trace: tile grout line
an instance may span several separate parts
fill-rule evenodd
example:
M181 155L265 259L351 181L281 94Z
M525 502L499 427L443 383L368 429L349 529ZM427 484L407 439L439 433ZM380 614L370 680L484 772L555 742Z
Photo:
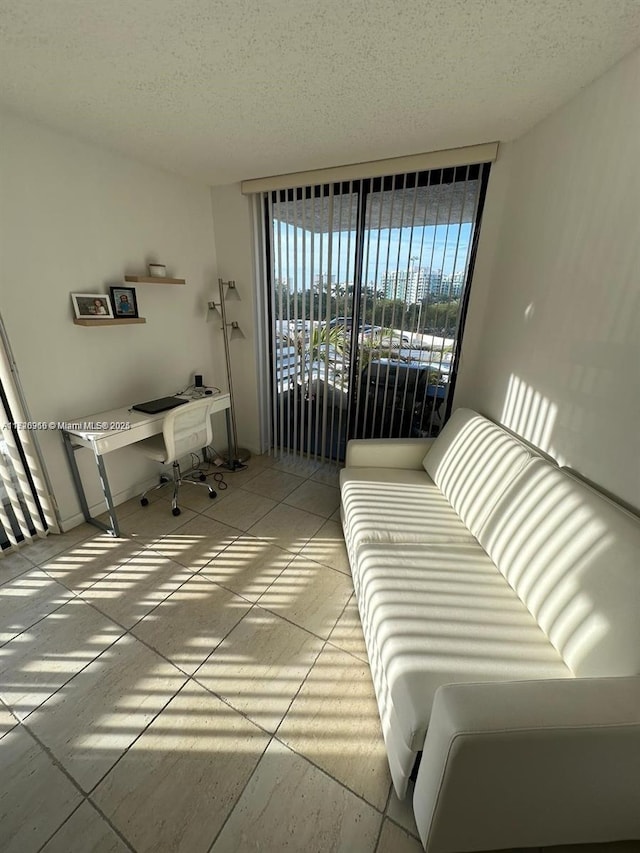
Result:
M316 516L324 519L325 523L330 520L332 520L332 516L335 512L335 509L329 516L314 512L310 510L290 504L285 503L286 499L289 495L287 495L279 501L275 501L276 506L266 512L262 515L258 521L254 522L248 529L244 530L237 528L224 522L219 521L202 510L197 510L193 509L187 505L185 506L188 510L196 515L204 516L205 518L213 520L225 525L233 528L240 531L241 534L245 534L254 536L254 538L262 538L259 536L255 536L254 534L250 534L249 531L256 524L272 511L284 503L285 508L301 509L303 511ZM185 526L189 523L195 519L190 519L177 527L172 531L157 538L161 540L171 536L179 532L180 529ZM237 487L239 489L253 495L260 497L264 497L269 499L268 496L263 495L258 492L254 492L249 489L244 488L241 484ZM303 478L304 482L310 482L313 475L308 475L307 477ZM153 545L142 542L143 546L153 549ZM296 555L300 555L301 549L295 552L289 551L289 553L293 553ZM339 488L332 486L326 486L329 488L335 488L339 493ZM222 550L226 550L232 543L230 543ZM159 501L155 501L152 505L156 505ZM280 471L280 473L289 473L284 471ZM327 484L318 483L320 485L325 485ZM269 470L269 465L268 467L264 470ZM256 477L260 475L257 473ZM300 488L297 485L296 488ZM172 559L171 557L166 559ZM272 469L275 470L280 470L278 469ZM128 537L122 537L125 538L130 538ZM317 481L312 482L317 483ZM289 550L285 548L284 550ZM309 543L307 542L305 545Z
M94 602L81 600L103 617L108 620L121 629L122 633L116 638L93 658L86 663L83 667L72 675L51 694L28 713L23 720L15 716L9 705L7 707L12 716L18 721L18 725L23 725L35 739L35 736L27 724L29 717L51 699L61 691L74 679L99 659L127 634L135 640L143 645L152 652L160 657L168 664L175 669L177 674L184 676L186 680L178 690L168 701L171 702L186 685L190 681L194 681L197 685L222 702L235 712L239 714L251 724L258 727L272 739L276 734L266 729L260 724L232 705L227 699L200 682L197 678L198 671L210 658L234 629L240 624L246 616L253 611L255 607L270 613L272 612L266 609L257 602L250 602L245 599L250 606L246 612L227 632L192 674L187 673L177 664L166 656L160 651L143 639L134 634L133 630L149 613L153 612L154 608L138 620L129 628L125 626L112 617L104 613L99 608ZM328 643L328 640L289 620L279 614L271 613L275 617L283 620L300 630L303 630L311 636L321 641L322 645L309 668L296 693L287 707L277 728L279 728L294 701L321 653ZM159 714L166 708L167 702L151 719L147 725L123 752L111 767L90 790L92 792L116 765L126 753ZM344 612L350 599L349 599L338 616L331 630L332 631ZM169 595L177 591L193 578L188 578ZM215 586L220 586L208 578L207 580ZM165 597L157 606L167 600ZM278 577L285 571L284 567ZM277 578L267 588L266 592ZM66 604L75 599L69 599ZM306 756L301 756L307 760Z
M106 778L115 768L156 719L183 690L190 680L186 675L185 680L175 692L167 700L151 718L116 760L92 786L87 792L86 796L95 807L99 808L92 798L96 790ZM185 675L181 671L180 675Z
M74 598L83 600L86 603L90 604L104 616L113 621L128 632L129 629L119 623L108 614L105 613L96 605L83 598L83 594L105 580L113 574L126 566L131 562L136 559L147 550L155 551L153 545L158 543L151 543L141 542L142 548L138 553L129 557L121 563L118 564L115 568L108 571L101 577L92 582L90 585L84 588L79 592L64 583L64 581L57 578L41 565L35 565L30 569L24 570L27 572L37 569L41 571L55 583L60 585L74 596ZM219 556L227 551L237 540L240 537L236 535L236 538L221 549L216 556L211 558L207 563L195 571L171 558L159 552L155 552L160 557L176 564L176 566L191 572L193 577L200 574L208 566ZM74 599L69 598L56 608L33 622L9 640L5 641L4 643L0 643L0 648L13 640L39 623ZM280 546L274 545L272 547L277 547L285 553L291 556L286 565L262 593L260 597L262 597L289 566L296 557L302 556L301 551L304 549L295 552L280 548ZM176 592L192 578L187 578L185 581L169 593L165 598L160 601L149 611L131 626L133 628L143 619L154 611L175 592ZM241 593L238 593L211 579L206 576L206 574L202 576L210 582L225 589L229 592L236 595L253 604L259 601L252 602L244 597ZM334 571L340 571L330 566L328 566L315 560L310 560L320 566L331 569ZM161 540L174 534L179 528L175 529L177 530L160 537ZM306 547L313 537L311 537L302 548ZM52 556L60 557L64 551ZM196 512L197 515L202 515L207 518L206 514ZM285 617L281 617L292 624L296 625ZM248 531L240 531L240 535L244 533L248 535ZM191 519L181 526L186 526L192 519ZM80 542L70 547L74 549ZM128 541L136 542L138 540L130 539ZM340 572L338 573L346 575L348 573ZM15 577L20 577L23 573ZM261 537L252 537L259 539ZM319 639L325 639L320 636ZM83 539L81 542L87 541ZM273 614L279 616L281 614ZM232 525L225 525L230 527ZM335 624L332 629L335 628Z
M63 586L73 594L76 598L82 598L83 593L89 590L115 572L124 567L147 551L153 551L152 546L141 540L138 540L132 537L121 537L118 539L111 537L111 541L126 541L143 546L137 552L116 565L114 569L109 569L102 577L98 578L79 592L68 586L61 580L50 574L48 570L41 566L38 567L53 580ZM188 568L183 566L170 558L166 557L157 551L157 556L175 563L181 568L188 570ZM57 554L58 558L63 554Z
M412 830L403 825L396 819L389 815L390 814L384 813L384 818L392 823L406 833L410 838L414 839L420 843L419 836L415 835ZM529 853L537 853L534 847ZM509 853L508 849L507 851L503 851L503 853Z
M326 639L323 637L323 645L304 679L290 703L277 728L274 734L274 739L303 759L308 762L318 770L326 775L339 785L360 799L366 804L382 815L382 819L380 827L379 834L381 833L385 817L384 810L382 812L364 798L341 781L335 778L323 768L316 764L312 759L297 752L294 747L286 743L278 736L278 732L291 708L307 680L308 676L315 665L319 657L328 645L337 650L347 654L362 663L366 663L361 659L344 649L342 649L331 642L330 638L338 623L344 614L350 602L355 594L353 590L335 621ZM308 558L319 565L323 566L326 564L319 563L311 558ZM328 521L333 518L329 515L324 521ZM312 538L311 536L306 544L308 545ZM391 792L387 796L387 803ZM311 480L313 475L306 479ZM340 573L352 577L346 573ZM299 557L303 549L298 554ZM333 569L335 572L340 570ZM334 568L329 566L328 568Z
M375 842L372 849L372 853L379 853L379 847L386 818L386 816L383 812L382 817Z
M213 655L228 636L253 609L256 606L265 611L279 618L297 628L306 632L320 641L324 644L318 653L319 655L329 641L329 638L343 614L353 596L354 593L352 593L337 617L329 633L327 639L317 634L305 627L301 626L279 613L277 613L260 604L260 600L269 590L282 575L295 559L296 557L300 556L300 552L294 553L284 549L280 548L284 553L291 556L287 563L256 600L252 601L245 598L242 594L230 589L219 583L209 578L205 575L203 577L214 585L222 588L229 592L242 598L252 606L249 609L231 629L226 633L222 639L198 666L193 674L185 673L189 678L195 680L199 685L218 698L234 710L239 713L243 713L236 709L222 697L199 682L198 682L196 677L198 671ZM216 556L211 558L207 563L195 572L193 573L192 578L188 578L178 587L174 590L164 599L138 620L129 628L127 628L107 614L104 614L99 608L99 607L91 602L87 602L107 618L111 619L128 633L131 633L134 638L143 643L151 650L158 654L169 663L173 666L178 668L181 672L185 672L175 662L164 656L164 654L154 647L134 634L132 632L135 627L149 615L155 611L160 605L168 600L168 598L180 589L194 577L201 574L217 557L226 552L234 543L238 537L234 541L223 548ZM312 561L318 565L335 571L342 575L350 576L330 566L314 561ZM307 676L314 664L317 657L316 658L307 672ZM250 722L257 724L252 720L243 714ZM345 650L338 649L348 654L351 654ZM285 714L288 713L290 705L289 705ZM253 537L257 539L261 537ZM272 547L280 547L275 545ZM205 517L209 518L206 514ZM130 560L135 558L134 556ZM303 684L306 679L306 675ZM242 532L247 533L247 531ZM167 534L168 536L172 534ZM351 655L353 657L357 656Z
M74 597L70 597L50 611L41 616L26 627L22 629L9 639L0 643L0 649L4 648L10 643L17 639L30 630L49 616L52 615L65 606L65 605L74 600ZM60 583L46 573L45 573L52 581L59 584ZM64 587L68 591L74 596L76 594Z
M57 688L45 699L29 711L20 721L23 725L27 726L30 717L44 705L61 691L75 678L83 672L100 658L125 636L126 630L120 625L114 622L123 632L98 653L95 657L88 661L78 671L74 673L62 684ZM99 611L100 615L105 616Z
M81 786L50 749L34 733L25 721L18 720L17 725L25 728L29 734L44 751L52 762L72 783L81 795L83 799L68 817L61 823L47 840L45 845L77 810L86 799L130 849L136 853L135 849L122 833L96 803L92 796L98 787L115 768L133 746L142 736L155 720L182 691L193 681L252 725L258 728L268 737L268 741L247 781L233 806L226 817L208 852L211 853L212 849L224 827L230 818L247 786L253 777L269 745L275 740L298 757L309 764L371 808L382 817L381 828L385 818L386 814L361 795L303 754L277 736L276 732L271 732L231 705L224 697L220 696L192 677L180 670L181 674L185 675L185 681L149 721L136 737L109 768L86 793ZM326 640L315 658L295 695L284 714L280 723L277 728L281 725L307 679L310 672L326 645ZM176 665L163 656L159 655L168 663L175 667ZM88 666L109 649L105 649L97 658L87 664ZM251 608L234 627L238 625L253 608ZM150 650L160 654L156 650L144 643ZM233 627L224 638L233 630Z
M199 686L228 706L235 713L239 714L251 724L262 730L268 737L267 743L253 770L234 805L230 810L220 830L212 843L212 847L216 842L218 837L224 826L235 809L236 805L253 776L263 757L266 750L275 737L273 733L268 731L233 706L222 697L198 682L196 676L198 671L204 664L215 652L229 635L240 623L243 619L257 607L271 613L263 606L259 604L259 598L255 601L250 601L240 594L234 591L229 589L204 575L203 578L214 585L242 598L250 605L248 609L241 617L226 633L220 641L204 660L198 666L193 675L186 673L177 665L152 646L135 635L132 630L147 616L153 612L175 592L179 590L194 577L199 574L217 558L221 554L231 547L238 537L236 537L232 543L228 543L216 556L211 558L206 564L195 571L160 553L156 552L161 558L168 559L179 567L191 572L191 577L187 578L158 603L147 613L138 619L129 629L110 616L102 612L94 603L83 598L82 594L85 590L78 593L71 589L63 582L49 574L49 572L40 565L34 564L31 569L27 569L16 578L35 568L39 569L52 580L57 583L70 592L73 597L68 599L57 608L50 613L53 613L70 602L79 599L83 601L108 620L119 627L123 632L111 643L77 672L64 682L57 690L30 712L25 719L27 720L31 714L60 691L65 686L89 666L101 657L124 636L128 634L164 659L168 663L178 672L185 677L185 681L154 716L150 719L148 723L129 746L124 750L122 754L110 768L86 794L75 780L72 775L65 770L62 764L58 761L50 750L34 734L25 722L15 717L9 707L9 712L16 720L18 726L22 725L29 733L32 738L37 742L53 762L73 784L80 792L83 799L76 809L63 821L45 843L46 844L77 810L85 800L88 800L106 822L126 844L131 849L133 849L128 842L95 803L91 797L98 786L112 770L116 767L119 762L129 750L146 731L149 727L166 708L185 688L190 681L194 681ZM309 674L315 665L319 656L325 649L328 644L335 648L339 648L330 643L328 638L320 637L307 629L295 623L278 613L273 613L275 617L281 619L286 622L320 640L322 643L320 650L311 664L295 695L289 704L277 728L279 728L303 686L306 682ZM108 572L102 577L93 582L86 590L90 589L102 580L124 567L146 550L153 550L153 545L145 542L141 542L142 549L136 554L130 557L114 569ZM308 762L343 788L349 791L380 814L380 809L378 809L362 797L338 780L333 778L329 773L316 765L305 756L300 755L302 759ZM290 557L286 564L261 594L261 598L281 576L286 569L290 566L297 556L301 556L300 551L294 552L279 548ZM330 636L343 614L348 604L352 597L352 594L343 607L333 624L328 636ZM28 630L51 614L49 613L37 620L24 630ZM78 547L86 539L82 539L70 546L68 550ZM60 557L64 552L64 548L62 551L47 558L47 561L56 557ZM313 562L319 565L331 569L332 567L314 560ZM286 744L282 744L289 749L295 754L300 754ZM200 515L210 519L205 513L196 511L196 515ZM330 516L319 516L326 521L330 520ZM240 535L244 533L253 536L247 531L240 531ZM276 505L283 504L285 501L279 501ZM345 650L340 649L340 651L351 654ZM285 504L286 508L293 505ZM284 743L279 738L277 742ZM312 475L305 479L310 480ZM357 660L355 656L349 655ZM382 813L383 819L384 822L384 813ZM170 533L165 536L173 535ZM91 537L90 533L87 538Z
M133 846L117 827L102 810L91 800L87 794L83 794L83 799L78 805L56 829L38 850L37 853L41 853L44 848L55 836L62 828L85 803L88 803L90 808L94 808L101 818L132 853L137 853L137 849Z
M319 765L311 758L297 751L294 746L286 742L278 733L288 714L291 708L304 686L313 668L316 664L318 659L329 644L335 649L328 639L324 639L323 644L307 673L289 704L281 720L273 734L273 738L296 755L303 759L330 778L335 782L361 800L380 814L384 820L386 809L390 795L390 788L387 794L384 808L381 810L363 796L335 777L328 771ZM350 596L337 618L330 633L334 630L338 622L342 617L350 601L352 596ZM364 662L342 649L337 649L355 659L360 663Z
M17 727L21 724L21 720L20 720L6 703L0 698L0 711L4 711L11 717L14 722L4 733L0 733L0 740L7 735Z
M96 789L112 771L156 719L190 682L194 682L208 693L221 701L236 713L240 714L249 722L260 729L271 737L271 733L251 720L232 706L223 698L201 684L192 676L182 670L172 661L163 654L146 642L130 632L130 630L121 626L125 632L138 642L154 653L175 669L177 673L184 677L185 681L149 721L113 764L89 790L88 796L94 793ZM218 647L253 608L253 605L227 632L216 646Z
M125 568L128 564L137 559L142 555L150 551L163 560L167 560L176 565L177 569L191 572L191 577L187 578L173 590L171 590L165 598L160 601L130 627L134 627L140 621L152 612L169 597L197 575L217 557L221 554L236 541L238 536L233 541L223 548L216 556L211 558L206 564L195 571L179 563L175 560L159 552L154 550L153 545L142 542L142 549L119 564L115 568L108 571L102 576L86 587L79 592L68 586L62 581L49 574L46 569L39 567L49 577L54 581L62 585L77 598L92 606L105 617L113 621L125 630L130 630L123 626L109 615L100 610L96 605L83 597L84 593L94 588L97 584L102 582L121 569ZM218 586L222 586L204 575L203 578ZM131 539L127 541L137 542L139 540ZM169 536L173 534L165 534ZM227 591L233 592L231 589Z
M133 746L145 733L152 724L166 709L187 686L190 682L194 682L200 687L230 708L233 712L241 715L245 720L268 736L267 742L257 761L255 766L232 808L224 821L224 826L253 775L273 738L272 734L230 705L227 701L199 683L192 677L181 671L186 677L184 682L155 715L99 780L95 783L86 796L90 803L102 814L103 813L94 800L93 795L98 787L116 767ZM253 608L252 606L227 633L221 643L231 632ZM135 849L127 842L128 846L136 853ZM217 833L213 843L217 840L219 833ZM159 654L157 650L147 647ZM169 663L174 666L172 662L164 658ZM110 825L112 823L107 819Z
M256 601L225 635L192 675L187 674L162 653L143 640L132 634L133 637L162 658L173 667L179 669L180 673L186 676L186 681L162 708L124 751L116 761L91 789L88 796L92 804L94 804L91 795L102 781L112 772L123 757L153 722L166 708L171 701L192 681L227 706L234 712L242 716L246 721L260 729L269 739L265 748L241 793L228 814L219 832L215 837L209 850L210 852L231 815L254 774L269 744L274 740L321 772L337 784L355 796L368 806L381 815L384 821L384 813L374 805L347 785L331 775L327 770L321 767L308 757L298 752L290 745L277 736L277 732L282 724L320 655L329 643L328 639L323 638L283 617L279 614L271 614L320 640L322 645L282 717L274 732L270 731L260 724L232 705L227 699L200 682L197 678L198 671L210 658L234 629L257 607L262 610L267 610ZM337 617L328 635L330 635L345 611L352 597L350 596ZM362 661L349 653L345 651L345 653L362 663ZM120 625L127 634L132 632ZM132 628L145 618L141 618ZM278 577L285 571L284 567Z
M64 602L57 610L69 603L78 599L93 609L103 617L121 629L122 633L116 638L93 658L86 663L81 669L74 673L45 699L35 707L25 716L24 720L28 720L30 716L58 693L89 666L97 660L114 645L126 635L130 635L133 639L142 644L151 651L159 656L167 663L188 679L196 681L197 684L211 694L222 701L232 709L238 713L242 713L235 708L226 700L197 680L195 676L197 672L209 659L229 635L252 610L256 606L265 611L267 609L259 605L257 601L253 602L241 596L250 606L246 613L231 627L197 668L193 674L187 673L177 664L164 655L165 654L143 639L133 633L133 629L157 608L169 598L174 592L178 592L184 585L192 580L198 573L194 573L175 589L171 591L168 596L157 604L147 613L142 616L128 628L112 616L103 612L98 605L91 601L86 599L70 590L75 596L75 598L71 598ZM305 631L314 637L324 642L324 638L320 637L307 629L303 628L288 620L278 614L271 614L295 626L295 627ZM221 587L218 583L205 576L202 578L214 586ZM28 630L52 614L47 614L31 626ZM19 723L23 723L22 719L15 716L10 706L7 706L10 712L17 719ZM129 561L121 564L113 572L126 566ZM249 718L242 714L247 720L255 725L259 725ZM286 567L290 564L291 559L285 568L282 569L278 577L284 572ZM225 590L232 594L239 595L231 590ZM277 578L275 578L265 592L270 588ZM97 583L105 579L103 578L95 582ZM271 735L266 729L262 729L267 733ZM53 578L54 582L61 583ZM136 559L134 555L130 560ZM110 571L108 575L113 574Z
M231 809L219 831L216 835L212 844L208 849L207 853L213 853L213 849L219 838L225 826L230 819L241 798L256 772L258 771L259 765L268 747L271 743L276 742L302 760L310 765L316 770L363 803L367 807L372 809L381 818L380 833L386 816L383 812L343 782L333 776L324 768L317 764L310 758L298 752L291 746L280 739L276 734L272 734L268 743L259 760L242 790L240 795ZM375 853L377 842L371 853Z
M218 586L228 592L241 598L248 603L253 604L258 604L258 599L253 601L244 595L217 581L215 581L205 574L201 576L216 586ZM290 564L293 558L293 555L285 566L268 586L263 593L261 593L259 597L261 597L281 575ZM201 572L211 563L208 563L196 574L200 576ZM217 558L213 558L211 562Z
M358 799L367 806L372 809L384 819L386 816L383 811L368 800L361 794L336 777L332 775L329 771L318 764L311 758L298 751L292 746L274 734L272 739L276 741L287 749L322 773L334 782Z
M259 766L266 752L273 740L273 735L271 735L266 744L246 782L222 823L218 831L215 835L210 845L207 849L207 853L212 853L214 847L228 822L258 769Z
M104 618L120 629L123 632L110 643L76 672L74 673L46 698L36 706L22 719L16 717L21 724L25 725L25 723L33 713L39 709L68 685L74 678L82 673L92 664L98 660L118 642L125 636L128 635L138 642L142 644L151 651L160 656L178 672L188 678L190 676L186 673L172 661L167 658L156 649L132 633L130 628L128 628L110 615L106 614L97 606L92 602L84 599L79 595L70 590L74 594L75 598L68 599L62 606L51 613L53 613L75 600L80 600L98 613ZM170 594L179 590L186 583L192 579L188 578L174 590ZM131 628L135 627L145 616L150 614L146 614L132 625ZM113 572L127 565L128 561L119 565ZM42 621L52 614L47 614L37 621ZM11 709L11 707L7 706L14 717L16 716ZM167 599L165 597L156 607ZM33 623L28 630L38 623ZM156 608L154 607L149 613L153 612ZM27 730L35 737L30 729ZM135 556L130 558L135 560ZM55 578L54 581L60 583ZM109 571L108 575L113 573ZM216 582L208 581L214 584ZM192 577L196 575L192 573ZM105 580L103 578L98 580Z
M393 781L391 780L390 782L384 809L383 814L386 818L391 799L393 788Z
M173 594L181 589L184 585L188 583L192 580L197 576L205 580L213 585L241 598L249 604L252 605L247 612L251 612L250 611L257 602L246 598L240 593L234 592L236 591L230 589L208 577L206 574L202 574L203 571L220 556L226 552L239 538L237 535L233 541L229 543L220 551L206 563L198 569L199 570L194 571L185 567L168 557L166 557L158 552L159 556L169 560L184 569L188 571L192 571L192 574L190 578L188 578L174 590L173 590L163 599L157 604L149 611L142 616L129 628L125 629L129 632L148 616L152 614L159 606L168 600ZM260 597L263 595L280 576L290 564L294 558L294 555L292 555L290 560L288 560L286 566L282 569L278 575L269 585L266 590L262 593ZM210 653L204 661L199 665L197 669L206 661L226 638L230 632L234 628L227 632L223 638ZM245 613L237 623L235 623L234 627L238 625L247 614ZM161 654L158 650L146 643L145 643L148 647ZM133 634L131 635L142 642L144 642L140 638ZM171 661L170 662L168 658L164 658L175 666L177 665ZM245 531L241 531L241 534L247 532ZM283 552L287 554L287 555L291 552ZM204 518L210 518L205 515ZM99 610L99 609L95 604L94 606ZM134 557L130 558L134 560Z
M307 672L298 689L289 704L279 724L274 732L274 736L278 738L278 732L291 708L303 687L311 671L317 662L318 659L328 644L328 639L344 612L350 599L350 597L341 610L328 634L328 638L320 638L322 641L322 646L315 658L312 665Z
M77 805L46 839L43 844L38 847L37 853L40 853L58 832L73 816L82 806L86 802L86 798L83 794L83 798Z
M58 584L68 591L75 598L79 598L86 601L84 603L90 603L83 598L83 593L88 590L92 588L97 584L104 580L112 574L122 568L135 559L141 555L144 551L149 550L154 550L152 544L148 544L140 540L140 543L142 546L141 550L136 554L131 556L121 563L120 563L113 569L107 572L103 577L99 578L87 587L82 590L81 592L77 592L72 588L66 585L64 581L60 580L51 574L40 564L33 564L32 567L27 569L15 577L21 577L22 575L34 570L38 570L41 571L55 583ZM1 643L0 644L0 649L6 645L14 640L22 634L34 627L37 624L45 619L50 615L66 605L68 602L74 600L70 598L65 601L60 605L53 610L47 613L20 631L13 637ZM234 540L223 548L216 556L211 558L206 564L195 572L187 567L179 563L171 558L164 555L157 551L158 556L164 559L168 559L174 563L178 566L192 572L192 576L200 573L202 569L209 565L218 556L226 551L239 537L238 535ZM63 549L59 552L50 555L44 559L45 563L56 558L60 558L66 551L77 548L83 543L85 543L95 535L93 533L89 533L87 536L82 538L66 549ZM149 615L153 611L174 592L181 588L190 578L186 580L170 593L148 612L145 616ZM296 552L292 552L287 549L279 549L284 551L288 554L292 554L292 559L288 561L287 565L283 571L289 566L291 562L296 556L300 556L300 551ZM176 530L159 537L161 540L165 538L174 534L181 526L185 526L193 519L189 519L189 521L184 522L184 524L179 526ZM193 512L197 515L201 515L207 518L211 518L202 512L191 510ZM138 541L131 537L122 537L122 539L126 539L127 541L136 542L137 544ZM95 607L101 614L107 618L111 619L111 617L104 613L96 607ZM0 588L6 584L10 582L15 579L13 578L0 585ZM240 535L243 533L249 535L248 531L244 531L240 530ZM284 502L283 501L276 502L276 507ZM232 589L227 591L237 594ZM117 620L113 620L116 624L120 625ZM141 620L136 620L138 621L131 627L133 627ZM98 533L98 535L107 535L102 533ZM227 525L225 526L234 527L231 525ZM218 584L219 587L224 585ZM253 537L258 539L261 537ZM212 583L216 583L215 581L211 581ZM310 477L305 478L310 480ZM30 558L29 557L29 561L32 562ZM267 589L272 585L270 584ZM262 594L267 591L266 589ZM97 527L96 530L100 530ZM237 527L232 529L238 529ZM268 468L272 466L267 466ZM124 630L129 630L125 628ZM241 486L238 488L242 488ZM154 502L154 504L158 502ZM267 512L265 515L269 513ZM204 577L206 578L206 574Z
M82 805L85 801L89 800L89 794L85 792L77 781L50 749L31 729L26 722L20 721L19 725L21 725L44 753L52 764L65 776L82 797L76 808L62 821L39 849L40 851L44 847L64 824ZM100 809L96 807L101 816L122 840L126 841L127 846L135 853L134 849L115 826L111 822L107 816Z
M215 845L256 772L267 749L271 743L275 741L310 765L371 808L381 816L381 821L378 838L385 818L384 812L380 810L361 795L354 791L348 786L333 776L325 769L321 767L308 757L299 752L278 736L278 732L291 708L307 680L318 659L328 644L328 640L322 639L322 645L310 666L307 672L273 733L269 733L270 739L254 769L233 806L230 810L207 852L212 853ZM332 631L346 609L349 599L335 621ZM255 726L255 722L243 714ZM316 634L311 635L321 640ZM241 713L231 706L236 712ZM218 696L223 702L225 700ZM390 794L388 793L386 803ZM377 846L377 842L374 851Z
M70 545L52 553L43 559L46 560L59 556L71 548L75 547L86 541L97 534L93 532L100 530L83 519L77 527L86 524L91 527L91 531L85 535L81 536L77 541ZM42 538L38 537L37 541L49 541L53 542L57 536L63 537L68 535L77 528L74 527L67 531L62 532L58 534L50 533L46 536ZM25 557L26 555L26 550L30 546L25 546ZM39 566L41 563L34 563L34 566ZM32 562L34 561L30 556L28 559Z
M191 577L187 578L177 587L169 592L167 596L155 605L128 628L120 623L117 619L101 610L98 604L92 601L83 598L82 593L76 594L69 590L78 598L93 607L102 615L106 618L111 620L125 631L130 632L142 621L170 598L176 592L196 577L198 577L242 599L251 605L251 610L254 605L258 605L262 609L298 628L305 631L323 642L327 642L329 637L335 628L337 623L342 616L354 593L353 591L330 630L327 638L321 636L303 626L299 625L280 613L274 612L260 603L260 599L265 595L282 575L291 565L294 560L302 554L294 553L285 549L280 548L276 544L271 547L277 547L289 558L286 564L255 601L248 599L242 594L209 577L203 573L205 569L211 565L217 558L223 554L237 541L238 536L234 541L226 546L214 557L196 571L194 571L159 553L157 555L174 563L181 569L192 572ZM86 588L83 592L91 589L98 583L99 583L120 569L125 567L140 554L133 556L103 577L94 582L91 586ZM352 576L325 564L312 560L317 565L335 572L342 576L350 577ZM220 644L218 644L198 667L199 668L210 657ZM147 646L162 655L158 650L146 643ZM132 635L137 639L143 642L138 636ZM177 666L173 661L169 661L172 665ZM59 583L63 583L54 578L52 579ZM73 599L69 599L66 603ZM226 639L227 634L223 639Z
M30 566L26 568L9 578L0 582L0 593L4 586L12 582L26 573L31 571L39 567L32 563ZM2 568L2 564L0 561L0 569Z

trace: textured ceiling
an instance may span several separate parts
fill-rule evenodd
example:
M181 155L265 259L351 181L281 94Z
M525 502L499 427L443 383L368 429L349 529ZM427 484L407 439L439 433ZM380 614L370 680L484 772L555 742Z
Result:
M237 0L0 0L0 103L26 117L134 157L213 184L517 137L640 44L640 0Z

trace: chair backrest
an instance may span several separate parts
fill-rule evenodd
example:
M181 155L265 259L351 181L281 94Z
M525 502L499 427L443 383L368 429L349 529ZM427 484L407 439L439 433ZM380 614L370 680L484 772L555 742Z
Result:
M203 398L177 407L169 411L165 416L163 424L163 436L166 448L166 462L172 462L193 451L197 451L211 443L212 439L212 422L211 418L213 403L212 398Z

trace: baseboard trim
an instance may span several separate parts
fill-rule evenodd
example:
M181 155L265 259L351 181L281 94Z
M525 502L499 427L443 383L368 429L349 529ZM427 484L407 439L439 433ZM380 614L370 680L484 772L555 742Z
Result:
M158 483L158 478L156 476L139 484L131 486L121 491L113 496L114 503L116 507L128 500L134 497L141 495L145 490L149 489ZM61 520L60 524L62 532L67 532L85 522L82 512L78 512L73 515ZM89 507L91 516L96 516L101 514L106 511L106 506L103 500Z

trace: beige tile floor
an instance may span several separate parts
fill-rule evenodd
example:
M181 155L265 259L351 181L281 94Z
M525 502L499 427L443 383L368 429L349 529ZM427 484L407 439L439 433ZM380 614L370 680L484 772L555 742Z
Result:
M239 473L225 475L228 486L211 502L205 490L184 490L183 514L175 519L162 492L143 511L135 499L118 507L125 537L115 541L85 524L64 535L45 539L0 562L0 850L4 853L124 853L236 853L244 851L319 853L420 853L409 800L399 803L392 791L338 513L337 469L297 460L260 457ZM552 853L630 853L638 848L628 844L554 849Z

